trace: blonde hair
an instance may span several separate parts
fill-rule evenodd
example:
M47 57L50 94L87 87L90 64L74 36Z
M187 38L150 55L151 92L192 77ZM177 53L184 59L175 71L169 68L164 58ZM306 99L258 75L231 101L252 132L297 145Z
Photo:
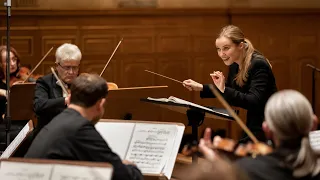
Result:
M70 61L80 61L82 57L81 51L80 50L76 45L68 43L66 43L57 48L55 56L56 56L56 63L60 63L67 60Z
M238 73L235 78L236 84L240 86L241 87L244 85L247 80L248 76L248 70L251 63L252 55L256 50L253 45L249 39L245 38L244 34L240 28L236 26L232 25L229 25L222 28L217 38L221 37L225 37L231 40L234 44L238 45L241 43L245 43L244 58L243 62L239 65L239 69ZM269 64L271 68L271 65L268 59L264 58ZM259 53L262 55L260 52Z
M312 128L313 124L313 111L311 106L309 102L300 92L293 90L282 90L272 95L269 99L266 105L265 112L265 119L267 124L274 135L281 143L293 141L300 140L301 143L300 148L297 154L288 154L286 159L286 163L293 169L293 176L298 178L310 175L313 176L317 175L320 171L319 167L316 153L311 148L309 140L308 135Z

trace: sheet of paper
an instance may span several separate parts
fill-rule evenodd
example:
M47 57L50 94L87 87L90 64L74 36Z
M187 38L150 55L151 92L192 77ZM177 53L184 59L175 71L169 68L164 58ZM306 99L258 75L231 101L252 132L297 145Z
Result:
M181 99L176 97L170 96L169 99L170 101L182 104L190 105L198 108L203 109L208 111L213 112L226 116L230 116L230 115L216 111L215 111L211 109L197 104Z
M103 122L98 122L95 126L97 130L101 135L107 143L108 145L112 150L114 152L119 155L121 159L124 159L127 151L130 140L132 135L133 129L135 125L134 123L129 123L109 122L105 122L101 121Z
M54 168L52 174L52 180L111 180L112 174L112 168L110 167L95 167L81 166L69 165L65 165L57 164L59 165L54 165Z
M161 173L164 168L167 161L170 157L174 144L175 137L177 132L177 128L176 125L156 124L148 124L140 123L136 125L130 145L125 159L126 159L135 163L141 171L142 173L157 174Z
M315 130L317 131L311 131L309 134L309 138L311 147L316 151L320 151L320 130Z
M166 98L154 98L148 97L147 99L149 100L163 102L168 102L170 101Z
M48 164L50 165L44 164L33 164L29 163L15 162L3 161L1 162L0 175L0 179L3 180L50 180L50 176L53 166L54 165Z
M9 158L16 149L22 142L26 137L28 134L28 133L30 130L29 124L27 123L15 138L9 145L3 153L1 154L0 159L7 158Z

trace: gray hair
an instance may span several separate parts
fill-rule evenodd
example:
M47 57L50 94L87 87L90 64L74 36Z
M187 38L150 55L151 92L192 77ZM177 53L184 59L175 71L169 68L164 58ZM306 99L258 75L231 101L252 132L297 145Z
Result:
M276 138L281 142L287 142L300 139L301 143L300 147L299 152L292 154L288 154L286 159L286 163L293 169L293 176L298 178L310 175L312 176L317 175L320 171L315 152L311 148L308 135L312 128L313 122L313 111L310 103L305 96L303 96L300 92L293 90L282 90L272 95L269 99L266 105L265 112L265 119L267 124L272 131Z
M64 44L57 48L55 55L56 59L56 63L60 63L67 60L72 61L80 61L82 57L81 51L80 50L76 45L68 43L64 43Z

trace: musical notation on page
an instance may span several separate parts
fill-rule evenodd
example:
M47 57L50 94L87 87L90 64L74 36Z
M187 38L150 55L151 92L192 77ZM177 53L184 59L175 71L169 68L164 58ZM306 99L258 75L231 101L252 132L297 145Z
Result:
M156 124L158 125L142 124L137 124L133 133L132 139L127 152L126 159L135 163L143 173L155 174L159 174L163 169L167 161L171 154L174 145L174 141L177 131L176 125L164 125Z

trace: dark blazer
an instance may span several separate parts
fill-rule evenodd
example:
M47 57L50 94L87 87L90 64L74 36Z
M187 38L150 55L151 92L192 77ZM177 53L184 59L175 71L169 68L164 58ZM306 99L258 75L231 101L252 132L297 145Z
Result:
M234 63L229 66L229 70L228 77L226 81L225 92L221 94L230 105L242 108L247 110L247 121L246 123L249 129L256 135L259 140L264 141L265 139L264 134L262 130L262 123L264 119L264 109L267 101L272 94L277 91L275 79L271 67L262 55L254 53L251 60L251 64L248 70L248 75L247 82L241 87L238 86L234 80L238 72L239 68L238 64ZM210 90L208 85L203 85L203 91L200 92L200 96L203 98L215 98L214 94ZM240 142L245 142L249 140L247 135L244 135Z
M268 155L262 156L257 156L256 158L246 157L238 160L234 163L239 167L239 169L246 173L251 180L294 180L293 173L292 169L284 164L286 157L288 154L297 153L298 149L293 148L291 149L279 148L281 149L277 149L272 153ZM320 180L320 176L319 174L314 177L309 177L311 176L301 178L298 180Z
M25 158L57 159L66 160L92 161L101 162L107 162L113 165L114 169L113 180L139 180L143 178L142 174L135 166L123 164L119 156L113 152L106 142L98 132L90 121L81 116L79 112L73 109L68 108L57 116L47 125L43 128L33 142L25 156Z
M36 82L35 93L33 107L38 119L38 124L36 129L36 133L40 131L40 129L50 122L54 117L60 113L67 107L65 104L65 98L63 97L62 88L57 84L57 80L52 73L38 79Z

